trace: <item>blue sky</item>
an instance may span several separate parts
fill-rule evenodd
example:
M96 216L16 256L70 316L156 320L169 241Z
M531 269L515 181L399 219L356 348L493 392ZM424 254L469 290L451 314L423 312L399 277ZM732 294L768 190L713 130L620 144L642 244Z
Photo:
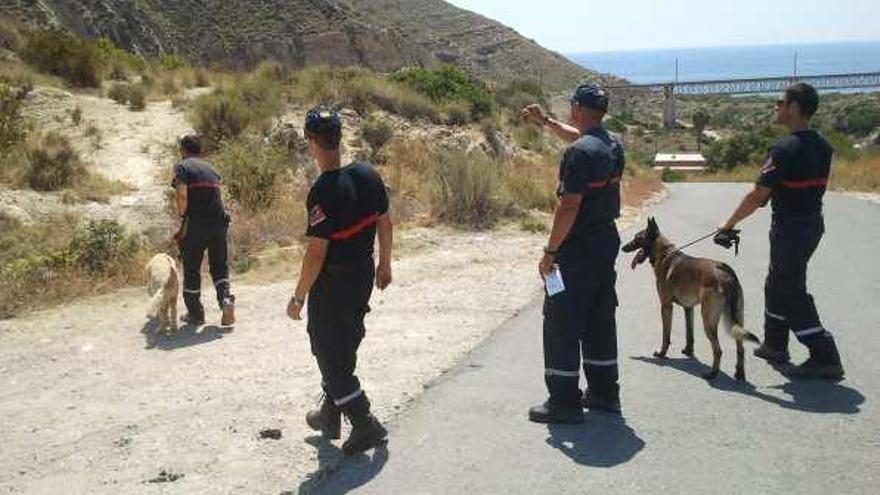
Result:
M534 1L506 0L446 0L455 5L474 11L500 21L548 48L565 53L694 47L797 43L880 39L880 0L683 0L546 0Z

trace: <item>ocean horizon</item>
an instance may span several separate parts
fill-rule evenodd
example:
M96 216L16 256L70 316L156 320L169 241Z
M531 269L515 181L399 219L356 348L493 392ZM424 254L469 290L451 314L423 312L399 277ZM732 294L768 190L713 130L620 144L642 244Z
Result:
M811 75L872 72L880 72L880 40L856 42L821 43L661 49L611 52L590 52L566 54L569 59L591 70L624 78L635 84L670 82L676 79L675 65L678 58L678 81L690 81L791 76L795 74L795 57L797 57L797 75Z

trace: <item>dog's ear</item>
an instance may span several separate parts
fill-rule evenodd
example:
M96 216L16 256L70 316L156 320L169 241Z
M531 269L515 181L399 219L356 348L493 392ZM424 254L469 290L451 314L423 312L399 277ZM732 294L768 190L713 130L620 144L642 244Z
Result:
M651 217L648 221L648 233L652 236L654 236L659 233L659 228L656 221L654 217Z

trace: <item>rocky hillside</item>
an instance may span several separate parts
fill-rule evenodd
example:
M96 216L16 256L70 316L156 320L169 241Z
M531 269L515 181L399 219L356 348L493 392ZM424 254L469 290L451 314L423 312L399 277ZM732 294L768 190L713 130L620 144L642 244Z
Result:
M260 0L237 1L218 0L15 0L0 3L0 12L37 25L58 24L87 37L107 36L122 47L147 55L174 52L201 63L219 63L230 66L245 66L268 57L293 66L321 64L362 65L378 71L388 71L410 65L431 66L446 62L463 66L485 79L503 81L517 78L540 79L550 88L568 87L591 74L558 54L549 51L497 22L452 6L441 0Z

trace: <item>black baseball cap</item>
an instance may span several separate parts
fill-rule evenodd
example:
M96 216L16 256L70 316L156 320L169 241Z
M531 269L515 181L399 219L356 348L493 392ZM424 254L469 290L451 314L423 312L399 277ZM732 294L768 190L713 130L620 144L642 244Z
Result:
M335 107L327 105L320 105L309 110L306 116L305 125L305 130L310 133L321 135L327 135L341 132L342 126L342 121L338 111Z
M571 96L572 103L577 103L581 106L607 112L609 105L608 93L603 89L591 84L585 84L578 87Z

